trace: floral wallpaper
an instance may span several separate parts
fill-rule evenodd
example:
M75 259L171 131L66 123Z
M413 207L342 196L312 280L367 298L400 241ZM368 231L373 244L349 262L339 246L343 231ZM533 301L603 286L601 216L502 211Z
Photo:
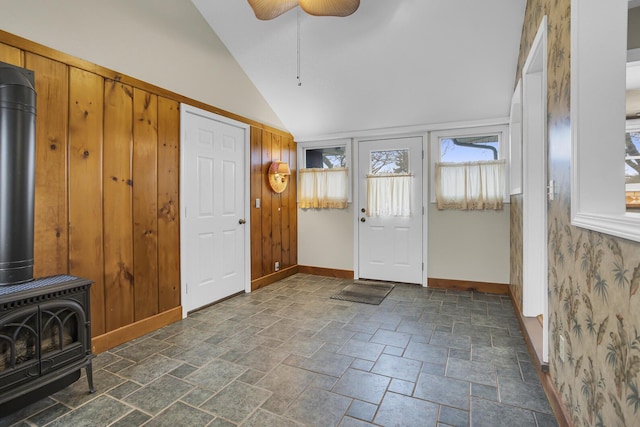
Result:
M520 77L522 67L543 16L548 16L548 118L549 176L556 181L557 196L548 206L550 375L573 423L577 426L640 426L640 281L640 244L571 226L570 221L570 154L571 150L570 111L570 0L527 0L516 79ZM522 304L522 196L511 196L511 289L521 308ZM565 338L566 356L564 362L559 358L560 336Z

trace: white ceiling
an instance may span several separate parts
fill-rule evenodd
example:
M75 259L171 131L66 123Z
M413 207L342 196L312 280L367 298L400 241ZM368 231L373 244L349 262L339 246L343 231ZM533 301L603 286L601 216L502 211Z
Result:
M526 0L362 0L359 10L345 18L309 16L297 8L271 21L258 21L246 0L191 0L195 5L297 141L356 135L386 128L413 127L453 122L489 120L508 116L515 75ZM301 87L297 81L297 15L300 19L300 51Z

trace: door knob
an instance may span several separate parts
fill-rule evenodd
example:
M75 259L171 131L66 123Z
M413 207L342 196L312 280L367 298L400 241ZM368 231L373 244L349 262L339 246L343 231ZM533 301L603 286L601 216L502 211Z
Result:
M360 220L360 222L364 222L362 223L366 222L366 220L363 216Z
M239 222L240 225L242 225L246 223L246 221L244 219L240 219Z

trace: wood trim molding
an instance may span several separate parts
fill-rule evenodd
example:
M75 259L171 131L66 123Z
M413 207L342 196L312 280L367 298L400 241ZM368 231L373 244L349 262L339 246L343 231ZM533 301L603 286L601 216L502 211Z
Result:
M517 304L510 287L508 293L518 320L521 331L524 338L530 355L541 383L553 412L559 427L573 427L573 424L566 408L554 384L549 372L544 372L541 364L537 356L532 342L522 319L522 314Z
M195 100L168 90L106 68L45 46L5 31L0 30L0 42L20 49L25 52L33 53L100 76L109 79L138 88L175 101L191 105L210 112L248 124L253 127L262 129L288 137L292 137L291 133L261 123L216 107Z
M92 338L92 353L98 354L124 343L156 330L162 327L182 319L182 306L178 306L164 312L119 328L101 335Z
M458 280L435 278L428 278L427 286L431 288L440 289L450 289L468 291L474 291L495 294L503 294L505 295L509 293L507 284L481 282Z
M297 264L293 266L287 267L282 269L277 272L273 273L267 275L251 281L251 290L254 291L258 289L293 275L299 272L299 268Z
M300 265L299 268L299 273L310 274L319 276L339 278L348 279L354 279L354 272L351 270L344 270L328 268L311 266L304 266Z

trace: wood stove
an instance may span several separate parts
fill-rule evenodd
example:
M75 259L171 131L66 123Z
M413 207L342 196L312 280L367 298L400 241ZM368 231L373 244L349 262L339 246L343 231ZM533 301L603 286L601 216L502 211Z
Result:
M80 369L85 368L90 392L94 392L92 376L91 329L90 320L90 281L73 276L59 275L10 286L0 286L0 418L57 391L77 380L80 376Z

